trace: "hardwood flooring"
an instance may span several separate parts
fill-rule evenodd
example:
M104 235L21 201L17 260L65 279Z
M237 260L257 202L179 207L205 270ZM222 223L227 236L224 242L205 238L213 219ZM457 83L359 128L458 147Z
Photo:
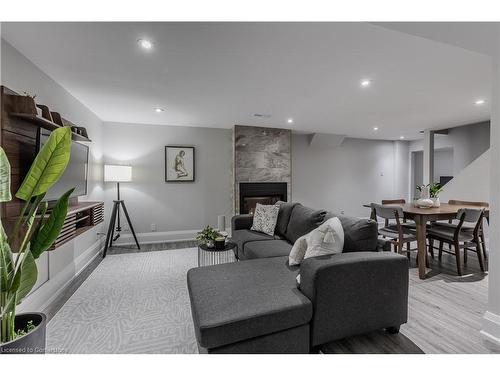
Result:
M474 254L470 253L468 263L464 268L464 276L459 277L456 272L454 257L444 253L442 263L430 259L431 274L424 280L419 279L414 256L412 255L410 274L409 301L409 313L408 322L402 326L399 335L391 335L382 331L337 341L326 345L321 349L325 353L353 354L370 353L431 353L435 354L452 353L466 354L491 353L500 353L500 347L483 340L480 334L481 320L487 306L488 276L480 272L478 262Z

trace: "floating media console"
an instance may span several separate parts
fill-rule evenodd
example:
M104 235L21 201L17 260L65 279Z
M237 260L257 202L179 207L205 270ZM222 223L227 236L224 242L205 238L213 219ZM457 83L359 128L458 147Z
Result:
M61 232L50 249L48 250L52 250L71 240L100 223L104 221L104 206L103 202L82 202L68 207L68 211Z

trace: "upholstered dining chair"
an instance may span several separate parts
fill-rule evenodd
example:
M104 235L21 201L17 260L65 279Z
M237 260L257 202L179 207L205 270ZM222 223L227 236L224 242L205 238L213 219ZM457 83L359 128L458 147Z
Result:
M429 241L429 252L434 259L434 240L439 241L439 253L438 258L441 262L443 252L455 255L458 276L462 275L461 255L460 249L464 249L464 263L467 263L467 251L475 251L477 255L481 271L484 272L484 265L480 242L479 229L481 227L484 214L484 209L461 208L456 215L457 224L449 224L435 223L427 229L427 237ZM454 252L442 249L445 242L454 248ZM468 223L473 225L473 231L464 228L464 223Z
M382 205L401 204L406 204L406 200L404 199L393 199L387 200L387 199L381 201ZM415 223L412 221L408 221L403 216L402 226L405 227L415 229L416 227ZM389 224L389 220L385 220L385 225L388 226Z
M457 205L461 206L465 205L470 206L474 206L480 208L489 208L489 203L485 202L475 201L449 200L447 204L453 205ZM484 231L484 220L482 220L479 230L479 235L480 245L482 249L484 259L487 259L487 252ZM454 223L454 220L449 220L448 223L444 222L437 222L433 224L439 225L448 226L455 228L457 223ZM465 231L473 232L474 228L474 225L464 223L462 230ZM489 225L489 219L486 215L486 220Z
M378 230L379 234L385 238L388 238L394 247L394 251L401 254L406 251L408 258L410 258L410 251L415 250L410 248L410 243L417 240L415 232L409 228L403 226L404 213L402 207L382 205L374 203L371 204L372 211L376 218L380 217L385 220L386 225ZM392 220L396 224L390 224ZM402 246L406 244L406 250Z

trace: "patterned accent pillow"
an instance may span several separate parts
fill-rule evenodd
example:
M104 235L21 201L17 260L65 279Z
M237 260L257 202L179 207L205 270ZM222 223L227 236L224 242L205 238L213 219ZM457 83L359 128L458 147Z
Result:
M262 232L269 235L274 235L274 231L276 226L279 209L279 205L262 205L257 203L253 219L253 224L251 230L255 231Z

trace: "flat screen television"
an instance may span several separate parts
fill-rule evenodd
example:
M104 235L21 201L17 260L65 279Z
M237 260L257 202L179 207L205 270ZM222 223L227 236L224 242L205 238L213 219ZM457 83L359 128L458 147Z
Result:
M45 201L50 201L57 200L60 196L73 187L75 188L71 196L72 197L82 196L87 194L88 157L89 151L88 146L72 141L71 146L71 153L70 160L62 176L49 190L44 198ZM38 139L38 151L46 143L51 131L40 128Z

